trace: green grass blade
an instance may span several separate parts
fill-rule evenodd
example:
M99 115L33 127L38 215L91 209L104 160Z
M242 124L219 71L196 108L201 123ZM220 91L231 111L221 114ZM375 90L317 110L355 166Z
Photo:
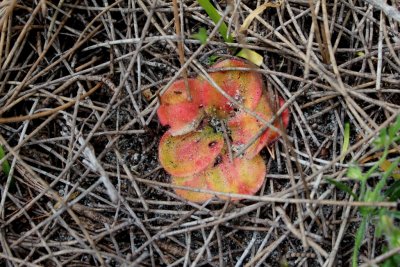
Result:
M387 180L392 174L395 169L398 168L398 167L400 163L400 157L399 157L394 160L383 174L380 180L376 186L375 187L374 192L380 194L387 182Z
M367 224L367 218L365 217L363 217L361 224L357 231L355 238L355 242L352 259L352 267L356 267L358 266L357 262L358 262L359 251L361 247L362 241L363 240Z
M386 190L385 195L385 196L389 198L390 201L397 201L395 200L400 199L400 180L399 180L394 183Z
M333 185L339 189L349 194L354 197L355 200L358 200L358 196L353 192L352 191L350 187L343 183L332 179L330 178L326 178L326 179L329 183Z
M10 166L7 160L5 160L2 164L2 171L6 174L4 175L8 175L10 171ZM4 158L5 154L5 153L2 146L0 146L0 160Z
M197 1L206 12L213 22L216 24L220 21L221 17L215 7L211 4L209 0L197 0ZM234 39L233 38L229 33L228 35L228 29L227 25L223 22L222 23L218 30L225 42L230 43L232 43Z
M395 135L399 133L400 129L400 116L398 116L395 122L390 126L389 127L388 134L389 132L389 137L392 139L394 139Z
M350 139L350 124L351 123L347 122L345 123L344 136L344 137L342 149L341 154L342 155L340 161L342 163L345 157L345 155L349 147Z

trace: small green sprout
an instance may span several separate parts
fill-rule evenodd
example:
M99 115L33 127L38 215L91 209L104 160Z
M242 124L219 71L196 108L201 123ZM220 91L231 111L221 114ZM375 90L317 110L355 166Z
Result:
M197 0L197 1L202 7L203 8L214 23L217 24L221 19L222 18L216 9L211 3L209 0ZM228 33L228 29L227 25L223 22L222 23L218 30L221 35L226 43L233 43L234 39L232 35Z
M339 189L351 195L357 200L367 202L392 201L397 201L400 197L400 181L396 181L388 187L388 182L390 178L397 179L397 173L400 162L400 157L388 159L389 154L389 150L392 146L397 147L400 140L400 116L398 116L395 122L388 127L381 130L378 136L373 142L375 151L383 150L382 153L376 153L381 156L374 164L374 165L364 172L361 169L358 165L353 163L347 170L347 176L356 181L360 182L360 188L358 194L354 194L346 184L328 178L327 181L335 186ZM359 209L362 219L359 227L356 233L352 259L352 267L358 266L358 258L360 249L367 229L369 224L373 224L377 230L376 231L377 236L385 235L389 249L400 247L400 228L393 223L394 218L400 219L400 213L396 211L385 208L371 207L362 207ZM400 266L400 258L398 254L385 260L382 265L386 267L393 266ZM379 173L380 178L377 184L372 188L368 186L367 180L371 178L373 173ZM346 123L345 130L344 142L343 146L347 146L342 149L342 158L348 149L347 139L349 139L349 127Z
M216 24L218 24L222 18L218 11L212 4L209 0L196 0L205 11L212 21ZM239 57L244 58L255 64L260 67L263 62L263 56L250 49L244 48L238 51L235 55ZM233 35L229 33L227 24L222 21L218 29L219 33L227 44L232 43L236 40ZM203 44L205 44L208 37L206 29L200 28L199 32L193 35L192 37L198 40ZM235 49L231 51L236 51Z
M198 33L192 35L192 37L200 41L201 44L205 44L207 40L208 36L207 31L204 27L201 27L198 32Z

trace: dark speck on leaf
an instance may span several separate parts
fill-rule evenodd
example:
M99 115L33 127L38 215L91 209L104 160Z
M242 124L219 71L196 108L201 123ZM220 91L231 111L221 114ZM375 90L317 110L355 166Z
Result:
M220 155L218 155L215 160L213 167L217 166L218 165L222 162L222 156Z
M218 143L215 141L210 142L208 145L211 149L212 148Z

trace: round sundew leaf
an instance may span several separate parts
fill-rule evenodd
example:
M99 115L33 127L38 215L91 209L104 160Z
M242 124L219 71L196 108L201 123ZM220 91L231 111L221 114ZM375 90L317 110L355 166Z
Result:
M196 129L199 124L203 118L204 112L199 106L193 103L189 102L184 102L171 105L166 105L160 106L157 111L161 125L170 125L170 133L175 136L180 135L186 134Z
M240 111L233 117L228 120L228 126L231 132L232 142L233 146L238 150L247 145L252 139L263 128L264 124L253 116L245 112ZM246 158L250 159L257 155L265 145L273 142L279 137L279 133L270 129L268 129L243 153ZM255 113L265 120L270 121L273 115L273 112L269 102L270 102L266 94L264 94L258 104L255 110ZM289 111L286 109L282 114L283 125L286 129L289 119ZM273 124L275 127L279 127L279 122L277 118ZM279 99L281 106L284 103L281 97Z
M204 113L199 97L200 85L198 79L188 79L188 83L191 95L191 100L189 100L184 80L178 80L171 85L161 97L160 100L161 104L157 111L158 116L161 124L170 126L172 135L182 135L194 130L202 120Z
M228 126L231 132L232 142L233 146L240 150L240 148L248 144L255 135L261 130L263 126L262 122L255 117L250 114L240 111L233 117L228 120ZM267 142L267 130L248 148L247 148L244 154L246 158L250 159L257 155ZM267 101L267 97L263 95L256 108L255 113L263 119L268 121L272 116L272 112Z
M251 110L255 109L261 97L263 89L263 82L262 77L259 73L250 71L242 71L230 70L228 71L219 71L210 73L210 77L214 80L216 84L230 96L247 108ZM215 114L223 118L227 117L234 109L234 105L207 81L202 78L198 78L201 85L201 98L207 113ZM258 68L250 62L240 59L228 59L217 63L212 67L213 69L220 68L232 68L236 67L247 68Z
M162 126L163 124L164 126L169 124L169 116L168 107L165 105L160 105L160 106L157 111L157 113L159 120Z
M275 119L275 120L273 125L277 128L279 129L280 128L280 124L279 119L283 120L282 121L282 126L286 129L289 123L290 115L289 109L285 109L282 113L280 117L280 118ZM267 145L272 143L278 139L280 135L278 132L271 129L268 129L265 134L264 136L265 140L265 142ZM279 105L282 106L283 106L285 102L284 102L283 98L279 97Z
M208 186L210 190L228 193L248 194L253 195L258 191L263 183L266 173L266 166L261 156L257 155L251 159L241 158L236 158L231 162L226 155L223 159L221 163L214 167L209 171L206 172L206 178Z
M206 181L206 177L203 172L200 173L190 177L172 177L172 179L171 183L175 185L182 186L190 187L200 189L208 189L207 183ZM194 202L204 202L208 200L213 197L213 195L205 193L198 192L176 188L175 190L176 194L182 197L187 200Z
M239 185L239 189L238 193L242 194L246 194L253 195L260 189L264 181L267 171L265 163L261 156L258 155L250 160L243 158L239 158L235 159L234 163L238 172L238 178L237 182Z
M249 142L250 142L253 137L261 130L261 125L256 118L251 115L244 112L239 112L241 113L236 114L233 118L228 121L228 126L231 132L232 143L234 150L239 150ZM258 138L251 146L247 148L244 154L246 158L251 158L255 156L261 150L260 145L261 138Z
M171 105L185 102L189 102L189 98L187 92L184 79L181 79L174 82L164 93L160 98L161 105ZM189 89L191 96L191 101L198 104L200 100L199 95L199 91L201 88L201 83L198 79L192 78L187 79Z
M211 127L205 127L204 129L184 135L176 136L172 136L170 132L166 132L160 140L159 149L159 159L161 164L167 172L174 176L181 177L191 176L202 171L213 164L216 158L223 148L224 142L223 135L220 133L215 133Z
M255 110L257 112L263 115L263 118L270 120L273 114L273 109L271 108L270 101L268 98L268 94L266 93L264 93L261 98Z

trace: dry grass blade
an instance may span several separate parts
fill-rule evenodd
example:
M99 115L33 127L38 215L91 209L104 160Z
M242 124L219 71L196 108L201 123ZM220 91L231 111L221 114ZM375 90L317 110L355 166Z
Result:
M3 29L7 27L7 20L9 19L13 12L17 4L17 0L5 0L0 3L0 29Z

